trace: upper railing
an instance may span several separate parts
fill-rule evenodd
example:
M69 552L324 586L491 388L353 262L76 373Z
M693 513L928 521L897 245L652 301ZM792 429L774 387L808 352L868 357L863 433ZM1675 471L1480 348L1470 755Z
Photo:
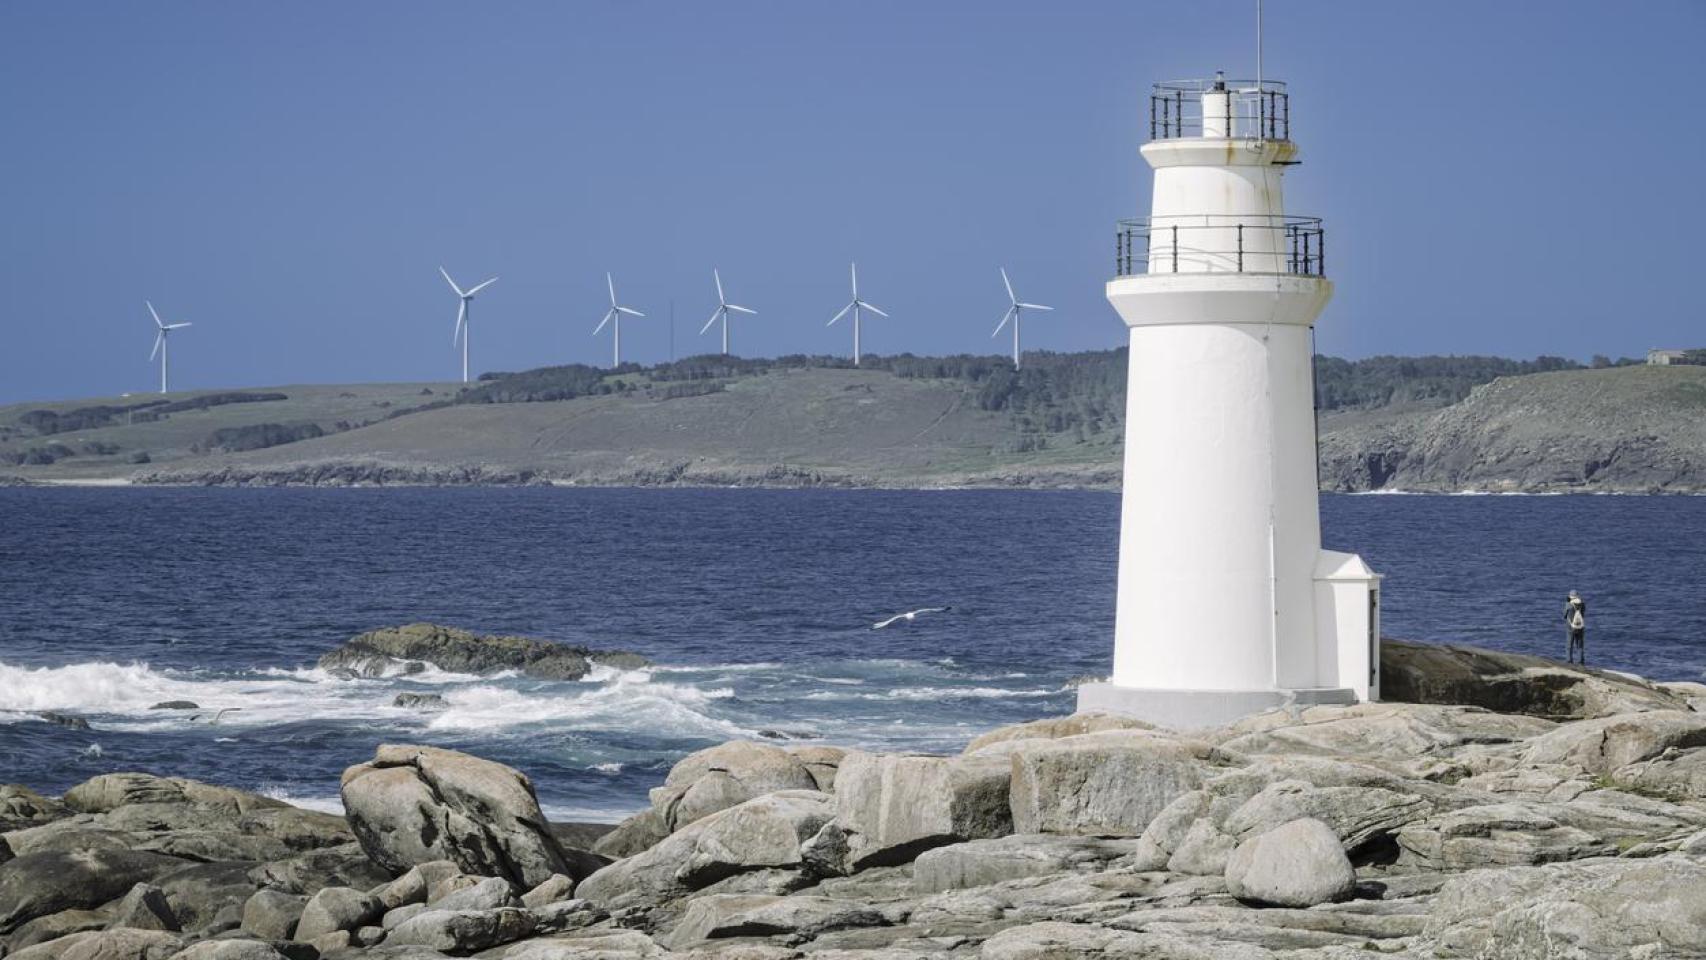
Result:
M1187 273L1283 274L1325 277L1324 230L1320 218L1258 215L1176 215L1119 221L1116 234L1116 275L1123 276L1146 274Z
M1219 138L1289 140L1289 99L1283 82L1273 81L1225 80L1219 77L1209 80L1172 81L1155 84L1150 100L1150 139Z

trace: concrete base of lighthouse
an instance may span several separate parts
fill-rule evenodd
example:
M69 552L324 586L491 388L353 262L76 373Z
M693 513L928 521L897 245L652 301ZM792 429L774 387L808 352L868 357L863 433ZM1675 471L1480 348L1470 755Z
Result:
M1325 688L1244 691L1210 690L1150 689L1121 686L1108 682L1085 683L1078 688L1077 711L1081 713L1110 713L1129 716L1162 726L1177 729L1191 729L1223 726L1244 717L1278 708L1357 703L1359 699L1356 691L1348 688Z

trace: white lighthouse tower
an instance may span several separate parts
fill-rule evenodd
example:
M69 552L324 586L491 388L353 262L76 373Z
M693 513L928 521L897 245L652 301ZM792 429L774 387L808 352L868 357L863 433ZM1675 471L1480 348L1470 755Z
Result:
M1342 703L1378 698L1379 578L1357 556L1320 549L1311 328L1332 294L1321 221L1285 214L1281 177L1299 156L1289 133L1289 100L1282 83L1229 81L1215 80L1157 84L1151 98L1151 140L1140 151L1154 171L1151 217L1118 225L1115 276L1106 295L1129 328L1128 393L1114 666L1111 682L1081 686L1078 709L1124 712L1172 726L1211 726L1281 704Z

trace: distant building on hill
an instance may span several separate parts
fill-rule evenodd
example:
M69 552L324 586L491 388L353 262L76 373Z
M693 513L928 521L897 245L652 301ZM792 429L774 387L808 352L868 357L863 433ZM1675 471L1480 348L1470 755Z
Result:
M1655 349L1647 351L1647 365L1669 365L1687 363L1686 357L1689 351L1678 349Z

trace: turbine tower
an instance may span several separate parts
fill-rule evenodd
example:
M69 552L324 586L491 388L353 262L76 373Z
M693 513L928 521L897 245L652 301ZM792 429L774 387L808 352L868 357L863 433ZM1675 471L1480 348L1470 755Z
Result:
M462 349L462 382L467 383L469 379L469 305L477 293L497 280L495 276L465 291L457 285L442 265L439 270L459 298L459 309L455 329L453 333L453 349L460 337Z
M171 331L191 326L190 322L164 324L150 302L144 301L157 327L157 335L149 358L151 362L157 354L160 358L161 370L161 386L160 391L163 395L168 392L168 337Z
M1013 359L1015 370L1019 369L1021 356L1021 322L1023 309L1053 311L1052 307L1043 305L1018 301L1008 277L1003 266L1001 274L1010 302L1010 306L993 332L991 337L997 336L1010 320L1013 327Z
M620 327L621 319L624 314L637 317L645 317L643 313L628 307L618 305L615 293L612 275L607 272L607 282L610 298L610 308L593 332L594 337L608 324L612 325L613 333L613 369L620 366Z
M1300 153L1289 135L1289 98L1283 83L1211 79L1157 84L1152 95L1150 140L1140 152L1154 172L1150 217L1119 222L1116 232L1116 276L1106 284L1106 296L1129 329L1128 384L1112 681L1080 686L1079 710L1125 712L1173 727L1218 726L1263 709L1379 699L1379 577L1358 556L1321 549L1312 367L1312 328L1334 292L1325 270L1322 221L1285 214L1283 180Z
M756 315L757 311L741 306L728 303L720 279L718 271L714 268L713 273L716 286L719 305L708 322L701 330L701 335L707 332L721 319L722 323L722 355L729 356L729 315L731 311L752 315Z
M890 316L875 306L859 298L857 287L856 264L850 264L852 288L852 300L827 323L831 326L852 310L853 315L853 357L855 366L859 365L861 357L861 311L868 310L886 318Z

